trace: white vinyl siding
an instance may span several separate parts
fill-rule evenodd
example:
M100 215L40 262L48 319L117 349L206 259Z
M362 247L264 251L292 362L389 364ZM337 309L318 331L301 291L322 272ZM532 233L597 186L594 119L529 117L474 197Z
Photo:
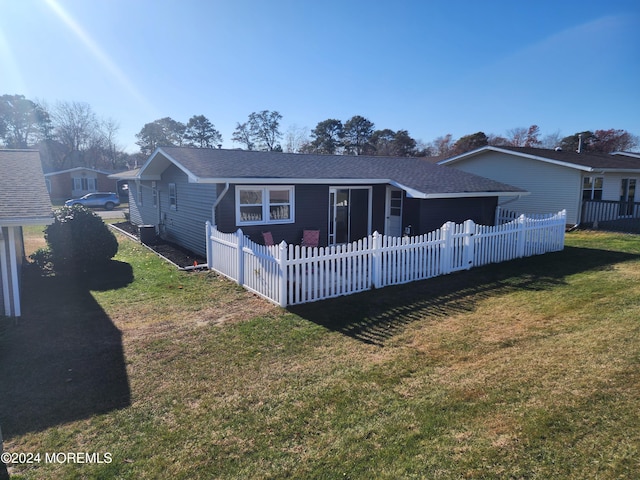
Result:
M172 164L162 173L162 180L156 182L158 193L158 207L151 207L157 216L159 211L160 219L160 234L164 238L203 256L206 255L205 223L212 220L212 207L216 200L216 184L203 184L189 183L186 174ZM175 185L176 199L176 209L172 208L169 202L169 184ZM149 188L144 191L149 197L148 205L152 205L153 188ZM150 187L152 182L148 182Z
M583 181L582 177L583 172L575 169L552 164L541 161L491 151L450 164L451 167L492 179L527 190L531 193L507 204L505 208L523 213L542 213L557 212L563 209L567 209L567 224L577 224L581 205ZM509 198L500 197L499 204L508 202Z
M622 179L636 179L637 185L640 185L640 175L636 175L628 173L616 174L612 174L608 173L604 178L603 191L603 200L618 201L620 200ZM636 188L635 202L640 201L638 188Z

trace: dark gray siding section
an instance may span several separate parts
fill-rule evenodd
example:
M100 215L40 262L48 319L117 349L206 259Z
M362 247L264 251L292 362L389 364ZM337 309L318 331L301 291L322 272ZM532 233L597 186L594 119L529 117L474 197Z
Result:
M303 230L308 229L315 229L320 230L320 245L326 245L328 240L329 190L329 185L315 185L306 184L302 185L295 185L295 223L287 224L270 224L246 226L241 227L243 233L256 242L262 244L263 242L262 232L270 231L276 244L284 241L290 244L299 244L302 238ZM216 211L217 228L221 231L228 233L236 232L239 228L236 223L235 212L235 185L231 184L228 191L221 201Z
M161 181L157 183L158 193L160 228L160 235L167 240L175 243L203 256L206 254L206 241L205 226L206 222L211 220L212 214L212 207L216 200L216 184L201 184L189 183L186 175L177 167L172 165L163 172ZM171 208L169 201L169 186L172 182L176 185L176 208ZM148 194L151 198L151 189Z
M495 211L498 201L498 197L474 197L470 198L436 199L431 200L407 199L405 206L405 219L412 227L412 235L418 235L427 233L440 228L445 223L449 221L461 223L471 218L476 224L493 225L495 218Z

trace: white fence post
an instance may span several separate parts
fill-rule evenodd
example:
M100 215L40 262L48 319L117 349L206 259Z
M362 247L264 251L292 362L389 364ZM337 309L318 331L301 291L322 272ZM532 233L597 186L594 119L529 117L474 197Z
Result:
M237 279L237 283L242 286L244 283L244 235L241 229L238 229L235 234L237 239Z
M466 266L467 270L473 268L474 259L474 255L475 239L474 241L475 223L470 219L464 222L464 235L465 233L464 242L464 259Z
M453 260L453 228L455 227L455 223L451 222L446 222L440 229L442 242L441 249L441 255L440 259L441 263L441 274L447 274L451 272L453 268L452 262Z
M372 241L371 245L372 249L372 283L375 288L380 288L382 281L382 236L379 232L375 231L372 236Z
M211 224L208 220L205 225L206 235L206 248L207 266L210 271L213 266L212 251L212 242L211 238L212 232Z
M517 258L523 258L525 253L526 239L525 218L525 214L521 214L517 221L518 222L517 247Z
M288 256L287 254L288 250L286 242L284 240L278 245L279 263L279 276L280 274L279 283L279 305L284 308L288 305L288 299L287 276L288 268Z

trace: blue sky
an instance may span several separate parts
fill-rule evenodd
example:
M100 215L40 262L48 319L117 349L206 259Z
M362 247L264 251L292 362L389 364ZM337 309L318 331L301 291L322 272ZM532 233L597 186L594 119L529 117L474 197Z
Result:
M137 151L135 134L147 123L166 116L186 123L191 116L204 114L223 135L225 148L239 147L230 140L237 122L244 122L253 111L276 110L282 114L282 132L292 126L311 129L328 117L345 121L358 114L375 123L376 128L407 129L413 138L427 142L450 132L455 138L480 131L503 135L510 129L538 124L543 135L559 132L563 137L584 130L618 128L640 136L640 4L637 0L523 1L399 0L392 1L319 0L0 0L0 94L22 94L31 100L87 102L99 117L115 119L120 125L119 144L131 153Z

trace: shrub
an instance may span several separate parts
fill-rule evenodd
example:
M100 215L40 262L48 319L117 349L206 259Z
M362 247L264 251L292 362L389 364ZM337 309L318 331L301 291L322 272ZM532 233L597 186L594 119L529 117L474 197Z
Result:
M41 270L46 273L51 273L53 270L53 264L51 252L50 248L39 248L33 253L28 257L32 260L34 265L38 267Z
M54 212L54 223L45 228L45 237L50 250L50 258L56 272L68 270L75 271L90 271L101 267L106 263L117 253L118 244L114 234L109 230L100 217L83 206L78 205L69 207L62 207Z

